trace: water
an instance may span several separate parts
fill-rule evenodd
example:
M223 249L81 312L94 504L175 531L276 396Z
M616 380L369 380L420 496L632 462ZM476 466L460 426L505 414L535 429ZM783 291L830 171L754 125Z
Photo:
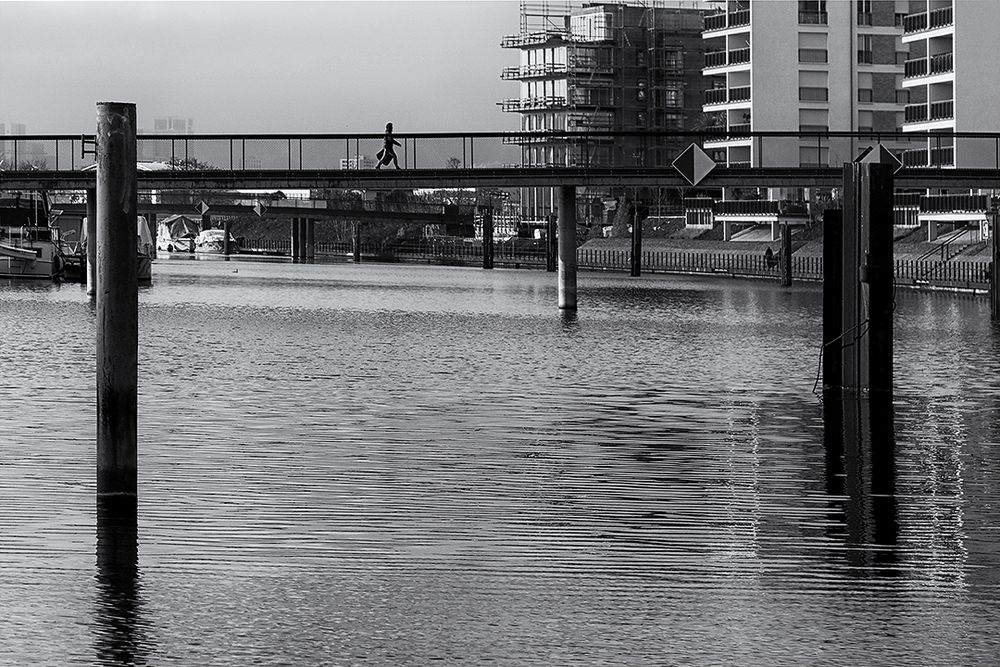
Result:
M552 273L416 266L160 260L153 285L140 291L139 538L98 536L94 497L94 312L79 285L0 283L0 456L0 664L425 664L429 662L526 664L989 664L1000 654L1000 330L991 324L985 298L900 291L896 316L896 396L894 430L878 419L873 429L824 430L824 403L814 394L822 313L817 288L677 277L581 274L579 316L559 315Z

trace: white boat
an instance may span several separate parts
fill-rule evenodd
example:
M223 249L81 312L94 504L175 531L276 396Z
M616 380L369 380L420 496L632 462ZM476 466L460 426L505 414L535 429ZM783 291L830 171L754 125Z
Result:
M0 227L0 278L32 278L53 279L59 277L65 264L58 243L58 228L35 226L7 227Z
M208 229L201 232L197 237L195 241L195 253L218 254L222 254L224 250L225 231L221 229ZM229 238L230 253L234 254L238 252L238 245L236 240L230 233Z

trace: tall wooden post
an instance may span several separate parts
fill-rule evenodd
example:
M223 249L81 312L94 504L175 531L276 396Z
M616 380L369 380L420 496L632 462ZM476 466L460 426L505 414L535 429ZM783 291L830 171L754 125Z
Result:
M97 494L99 499L105 496L131 498L137 497L137 402L138 290L135 231L137 211L136 173L136 107L130 103L103 102L97 104L97 370Z
M573 310L577 309L576 204L576 186L560 186L558 190L559 194L558 225L558 300L560 309Z
M843 306L842 251L843 234L842 227L842 211L838 209L828 209L823 212L823 348L822 356L823 364L823 389L840 389L842 382L842 310Z
M633 278L641 276L642 237L642 226L638 209L638 205L633 207L633 217L631 237L631 270L630 274Z
M781 286L791 286L792 282L792 253L791 232L788 223L781 225L780 231L781 241L781 248L779 252L779 280Z
M304 251L305 259L310 262L314 261L315 257L315 219L311 218L308 218L304 220L305 226L305 234Z
M87 213L86 230L86 292L88 296L95 297L97 286L96 270L97 265L97 191L94 187L86 190L86 209Z
M557 268L557 217L555 213L550 213L547 218L546 237L546 270L549 272L555 272Z
M991 228L990 230L992 249L992 258L990 264L990 284L991 306L992 319L996 321L1000 321L1000 209L995 209L992 214Z
M482 225L483 263L483 269L492 269L494 266L494 224L493 209L492 205L482 206Z
M155 260L157 257L156 243L157 233L157 213L153 211L147 211L146 213L147 227L153 242L152 249L152 256Z
M360 222L354 222L353 235L353 260L356 264L361 262L361 231Z
M292 217L290 224L290 257L294 263L298 260L300 251L299 246L300 242L299 229L299 219L296 217Z
M203 213L201 216L201 232L212 228L211 217L211 213Z
M893 372L892 360L893 302L892 226L893 214L893 166L874 163L844 164L844 192L842 266L842 309L841 322L842 388L866 392L891 392Z
M223 222L223 254L228 257L231 253L230 238L230 221L227 220Z

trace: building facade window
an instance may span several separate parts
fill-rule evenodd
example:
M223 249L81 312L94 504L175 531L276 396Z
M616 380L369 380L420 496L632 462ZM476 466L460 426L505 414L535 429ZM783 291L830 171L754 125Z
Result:
M858 39L857 62L860 64L873 64L872 35L858 35Z

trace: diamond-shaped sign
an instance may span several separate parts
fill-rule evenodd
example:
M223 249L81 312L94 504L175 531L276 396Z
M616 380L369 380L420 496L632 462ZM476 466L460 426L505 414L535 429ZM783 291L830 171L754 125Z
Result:
M262 204L258 200L255 204L253 208L254 213L259 217L263 217L263 213L268 209Z
M209 210L209 206L201 199L195 209L202 215L206 215L204 214Z
M873 150L869 152L861 159L861 163L873 163L893 166L893 174L897 173L903 166L901 161L890 151L883 145L879 144L877 150Z
M694 187L717 166L710 156L696 144L692 143L673 161L672 166L686 180Z

